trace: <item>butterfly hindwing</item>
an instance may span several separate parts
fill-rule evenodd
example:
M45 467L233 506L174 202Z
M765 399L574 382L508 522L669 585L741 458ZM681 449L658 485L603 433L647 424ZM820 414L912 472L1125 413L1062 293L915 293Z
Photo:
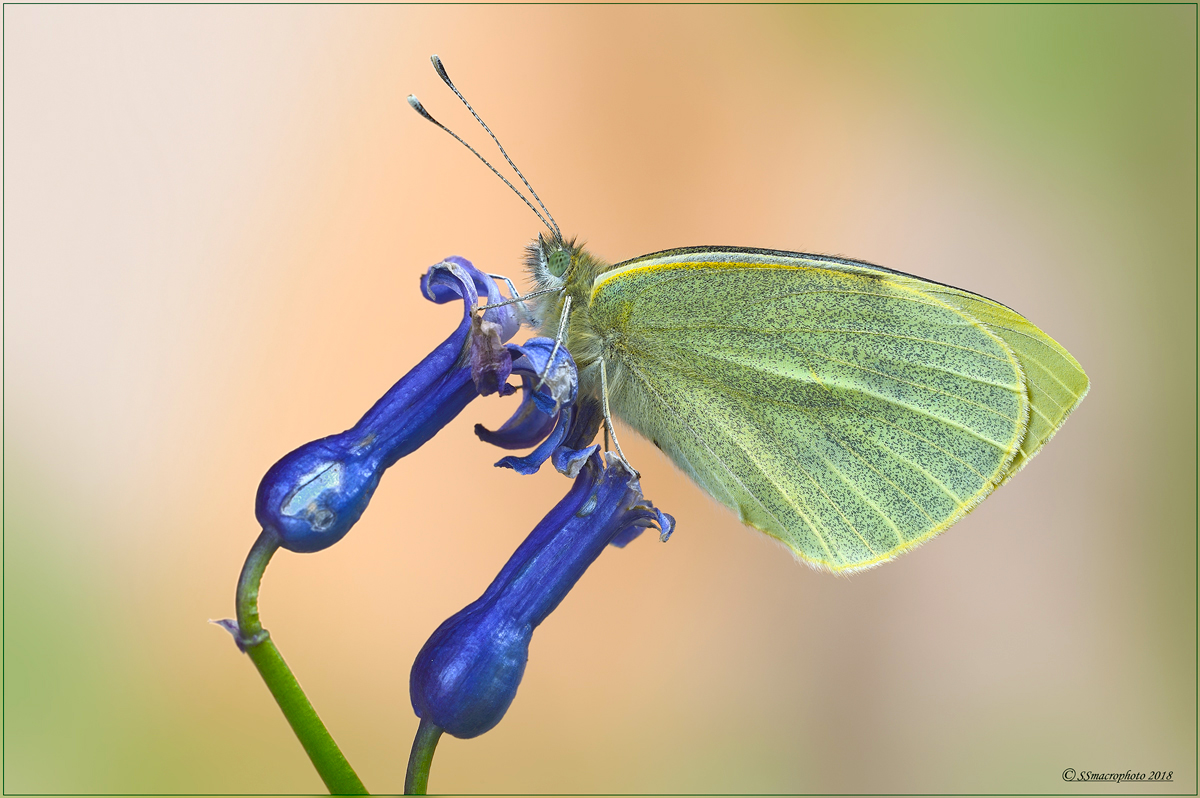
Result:
M990 299L952 287L925 283L922 289L931 295L970 314L984 324L988 330L1004 340L1014 352L1025 375L1030 402L1030 413L1027 431L1020 450L1010 466L1001 484L1009 479L1027 463L1055 433L1087 393L1089 381L1081 366L1063 347L1015 311ZM917 278L908 278L911 284L921 284Z
M612 372L610 391L614 413L655 443L710 494L739 513L742 520L781 540L804 560L837 571L870 567L933 536L973 507L1009 474L1025 435L1030 406L1024 374L1011 346L963 307L922 289L922 282L847 263L789 254L720 250L692 251L652 255L616 267L595 280L589 311L593 327L605 338L605 357Z

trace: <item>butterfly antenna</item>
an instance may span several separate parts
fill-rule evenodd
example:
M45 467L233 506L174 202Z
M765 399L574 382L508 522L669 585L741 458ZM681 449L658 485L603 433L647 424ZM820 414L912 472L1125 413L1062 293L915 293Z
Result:
M561 231L547 208L523 174L508 155L496 136L450 79L440 58L435 54L431 58L432 63L438 75L463 103L494 141L505 159L531 193L551 222L547 226L552 228L558 239L562 240Z
M437 120L425 109L416 96L410 94L407 98L409 105L421 116L450 135L474 154L480 160L516 194L537 216L547 228L554 232L556 230L522 193L489 162L467 142Z

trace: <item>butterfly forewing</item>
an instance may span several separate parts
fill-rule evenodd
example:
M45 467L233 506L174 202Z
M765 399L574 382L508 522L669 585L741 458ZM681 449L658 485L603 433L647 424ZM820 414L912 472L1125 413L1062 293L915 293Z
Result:
M886 272L795 257L729 251L651 256L620 266L596 279L590 303L591 323L605 337L605 356L615 374L611 389L615 413L654 442L716 499L738 511L742 520L778 538L807 561L838 571L875 565L936 534L976 504L1004 478L1023 440L1029 406L1023 373L1011 347L968 312Z

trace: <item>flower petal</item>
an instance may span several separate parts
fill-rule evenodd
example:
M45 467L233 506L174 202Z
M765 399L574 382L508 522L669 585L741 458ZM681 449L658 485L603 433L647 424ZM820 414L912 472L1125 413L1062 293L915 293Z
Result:
M568 409L558 415L556 424L550 434L529 454L523 457L507 456L498 461L495 466L510 468L523 475L529 475L537 472L545 461L550 458L567 433L571 414Z
M513 373L529 375L535 379L535 386L540 380L542 384L533 399L543 406L552 403L554 413L563 404L570 404L575 401L578 390L578 378L574 361L565 346L559 346L554 356L554 362L548 366L551 354L554 350L554 339L535 337L518 346L509 345L514 352Z
M505 449L524 449L536 446L541 441L553 430L556 422L556 416L547 414L537 407L532 398L533 377L522 375L522 400L516 412L496 431L489 430L481 424L475 424L475 433L483 441Z
M501 326L477 315L473 315L470 350L470 358L472 378L481 396L486 396L499 391L504 396L516 390L506 384L512 369L512 356L501 340Z
M524 457L508 456L497 462L496 466L511 468L525 475L535 473L545 461L554 455L572 428L573 411L572 404L577 394L578 382L574 362L566 348L560 346L554 356L554 362L547 368L555 344L551 339L533 338L519 346L508 344L509 351L513 354L512 372L521 376L523 396L521 404L511 418L495 433L477 424L476 433L481 439L509 449L536 445L534 451ZM587 455L580 456L573 451L560 457L566 467L577 473ZM545 374L544 384L535 390L534 386L543 380Z
M580 449L572 449L564 444L556 447L551 455L552 463L557 471L572 479L578 476L579 472L590 457L598 452L600 447L596 444ZM569 438L569 434L563 437Z
M480 296L485 298L488 305L506 301L493 279L473 266L469 261L459 256L450 256L444 260L464 267L472 275L475 286ZM518 331L520 324L518 316L512 304L484 310L483 319L499 326L501 340L507 341Z
M602 422L603 416L600 402L591 398L576 402L573 406L573 413L568 432L563 442L555 451L552 457L555 468L561 473L571 478L575 478L583 464L591 453L598 450L598 445L588 445L595 437Z

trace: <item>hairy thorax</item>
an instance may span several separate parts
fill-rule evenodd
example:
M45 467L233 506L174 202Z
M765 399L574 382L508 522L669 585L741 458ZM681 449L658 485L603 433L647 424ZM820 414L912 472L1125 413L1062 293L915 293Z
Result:
M561 289L535 298L529 302L533 322L541 335L552 339L558 335L563 312L568 296L571 301L567 326L562 339L575 362L579 373L581 395L599 399L601 394L600 359L604 357L610 395L619 391L625 377L619 354L623 336L618 328L597 326L591 315L591 298L593 282L600 275L615 267L593 256L573 241L540 238L527 248L526 263L537 290ZM559 276L553 273L559 269L563 270Z

